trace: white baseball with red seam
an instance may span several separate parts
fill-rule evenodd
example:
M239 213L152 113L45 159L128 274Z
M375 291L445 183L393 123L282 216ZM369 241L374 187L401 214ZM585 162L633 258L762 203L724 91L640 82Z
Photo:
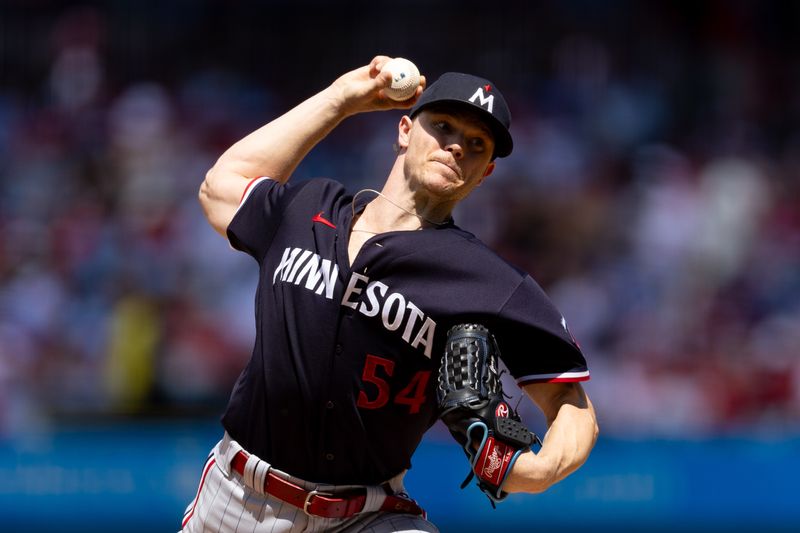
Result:
M381 71L388 70L392 75L391 85L383 89L387 97L393 100L402 101L409 99L415 94L416 90L420 83L420 72L414 63L404 58L398 57L388 61L383 67Z

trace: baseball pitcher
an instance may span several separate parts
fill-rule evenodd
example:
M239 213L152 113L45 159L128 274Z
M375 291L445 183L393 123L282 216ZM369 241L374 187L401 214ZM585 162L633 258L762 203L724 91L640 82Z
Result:
M407 494L402 481L425 431L441 418L455 437L454 454L466 456L465 470L494 505L513 492L540 493L578 468L587 459L598 432L593 408L579 382L590 379L586 361L558 310L531 276L505 261L453 220L452 209L492 173L498 160L511 154L510 112L500 91L487 79L463 73L445 73L428 87L424 75L412 97L399 103L385 95L392 76L382 68L390 58L380 55L229 147L208 172L198 195L209 223L237 250L251 255L261 273L255 293L255 336L252 357L240 375L221 420L223 430L202 471L198 489L182 520L182 531L298 532L303 531L436 532L422 506ZM408 109L397 124L396 158L380 190L348 191L341 183L328 179L289 181L293 172L309 151L348 116L387 109ZM500 360L547 418L548 428L541 442L505 401L497 372Z

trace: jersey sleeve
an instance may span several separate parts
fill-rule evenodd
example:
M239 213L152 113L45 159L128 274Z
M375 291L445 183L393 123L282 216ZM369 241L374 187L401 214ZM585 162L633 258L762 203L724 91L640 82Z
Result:
M502 308L497 334L503 361L520 386L536 382L575 382L588 380L590 375L586 361L579 345L570 332L565 319L538 284L530 276L526 276Z
M295 187L291 185L282 185L275 180L266 177L262 177L251 180L244 192L238 208L232 220L227 229L227 236L232 247L236 249L247 253L260 262L265 255L275 234L285 209L293 195Z

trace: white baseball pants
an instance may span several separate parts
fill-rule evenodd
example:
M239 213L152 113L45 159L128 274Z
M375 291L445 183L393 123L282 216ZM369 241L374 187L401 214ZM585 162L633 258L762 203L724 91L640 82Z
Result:
M257 533L341 532L386 533L438 533L438 529L423 517L414 515L379 511L386 494L382 486L367 487L367 500L363 511L349 518L335 519L310 516L297 507L282 501L245 482L241 475L231 470L231 460L243 448L226 433L223 439L215 446L204 467L196 496L187 508L183 518L181 532ZM272 468L271 472L307 489L335 494L355 487L347 486L319 485L296 478ZM388 482L395 494L404 493L403 472Z

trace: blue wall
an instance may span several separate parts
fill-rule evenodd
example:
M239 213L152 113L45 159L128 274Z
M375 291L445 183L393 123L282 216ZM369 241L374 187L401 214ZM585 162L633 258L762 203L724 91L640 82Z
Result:
M514 531L585 531L586 527L596 530L631 531L731 531L751 529L759 531L800 531L800 491L796 486L800 471L800 438L775 439L733 438L689 441L629 440L600 439L589 461L580 471L542 495L513 495L493 511L487 499L475 486L458 489L468 470L462 454L454 443L426 440L420 448L406 484L413 497L420 501L443 532ZM216 423L163 422L72 428L0 442L0 531L176 531L183 510L194 494L203 461L222 431Z

